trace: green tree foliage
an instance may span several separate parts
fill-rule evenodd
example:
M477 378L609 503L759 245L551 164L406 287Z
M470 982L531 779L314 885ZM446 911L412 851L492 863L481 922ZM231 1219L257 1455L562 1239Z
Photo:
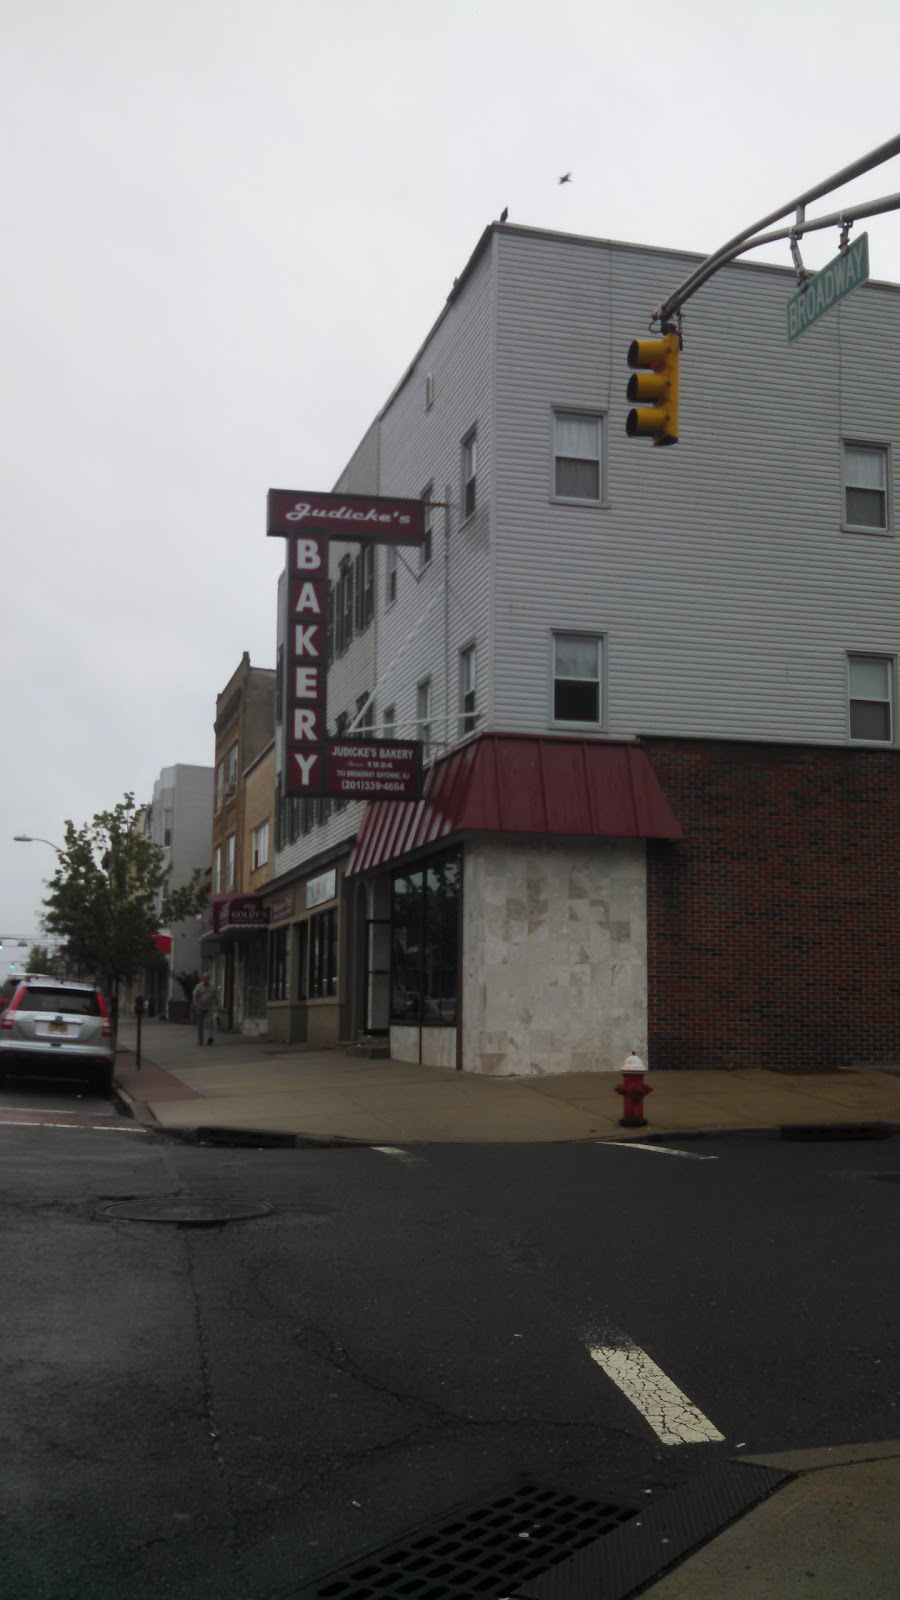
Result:
M165 888L169 870L162 849L134 827L136 809L133 794L127 793L113 809L96 814L91 822L76 828L72 821L65 822L65 842L45 902L45 928L63 938L68 969L100 981L117 1005L119 985L134 978L148 963L148 946L157 929L199 913L209 898L209 872L197 868L190 883L169 892Z
M58 955L51 952L47 946L42 944L35 944L30 949L25 968L26 973L56 975L59 971L61 966Z

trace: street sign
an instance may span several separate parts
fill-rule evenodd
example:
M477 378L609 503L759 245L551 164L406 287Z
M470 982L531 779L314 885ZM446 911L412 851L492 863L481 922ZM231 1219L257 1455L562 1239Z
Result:
M835 303L858 285L867 281L869 276L868 235L864 233L852 242L847 250L837 256L811 278L787 303L787 328L789 341L793 341L830 309Z

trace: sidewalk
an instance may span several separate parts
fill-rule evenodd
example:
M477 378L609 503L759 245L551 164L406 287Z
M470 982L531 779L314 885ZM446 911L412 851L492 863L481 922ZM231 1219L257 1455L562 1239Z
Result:
M199 1047L193 1027L147 1019L142 1026L142 1069L135 1069L135 1022L121 1023L116 1081L137 1113L167 1128L189 1130L200 1126L278 1132L388 1144L428 1142L547 1142L649 1136L663 1133L770 1128L793 1125L885 1122L900 1127L900 1075L872 1071L790 1075L769 1071L650 1072L647 1079L654 1091L646 1103L647 1129L623 1130L619 1125L621 1099L614 1091L620 1073L580 1073L528 1078L493 1078L389 1060L364 1060L333 1050L311 1050L238 1035L217 1035L213 1047Z

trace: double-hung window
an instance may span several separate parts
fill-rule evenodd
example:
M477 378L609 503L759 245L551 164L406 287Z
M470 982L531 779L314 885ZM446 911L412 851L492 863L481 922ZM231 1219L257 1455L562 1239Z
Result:
M459 734L462 738L474 731L477 722L476 703L476 648L473 643L461 651L459 659Z
M888 484L888 450L883 446L844 443L844 510L845 524L849 529L865 531L887 531L889 524Z
M848 659L849 699L849 727L851 740L893 743L893 695L894 663L890 657L850 655Z
M432 482L422 491L423 511L423 541L420 547L420 555L419 567L422 572L430 563L432 559L433 533L433 509L429 502L433 499L434 486Z
M269 855L269 821L267 819L252 830L252 870L256 870L268 863ZM291 834L294 839L296 835L292 824Z
M597 503L602 499L602 420L600 416L559 410L554 412L554 497Z
M238 770L238 744L234 743L229 749L227 757L226 790L226 794L234 794L236 790Z
M552 715L555 722L601 725L603 720L603 638L597 635L556 633L553 637L553 692Z
M222 853L221 846L217 846L214 853L213 886L215 893L220 893L222 888Z
M233 832L226 840L226 891L233 891L235 882L235 846L236 836Z
M422 757L424 761L429 758L432 731L431 714L431 682L430 678L419 683L417 687L416 712L416 738L423 744Z
M463 521L467 520L474 515L476 508L477 450L477 439L474 429L462 443L462 489Z

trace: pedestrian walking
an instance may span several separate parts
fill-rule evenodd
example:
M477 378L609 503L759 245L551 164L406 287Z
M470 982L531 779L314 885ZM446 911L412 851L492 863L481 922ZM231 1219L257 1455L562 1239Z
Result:
M192 1020L196 1020L198 1033L198 1044L213 1044L214 1013L218 1005L217 989L209 982L209 972L204 972L200 983L195 986L192 995Z

